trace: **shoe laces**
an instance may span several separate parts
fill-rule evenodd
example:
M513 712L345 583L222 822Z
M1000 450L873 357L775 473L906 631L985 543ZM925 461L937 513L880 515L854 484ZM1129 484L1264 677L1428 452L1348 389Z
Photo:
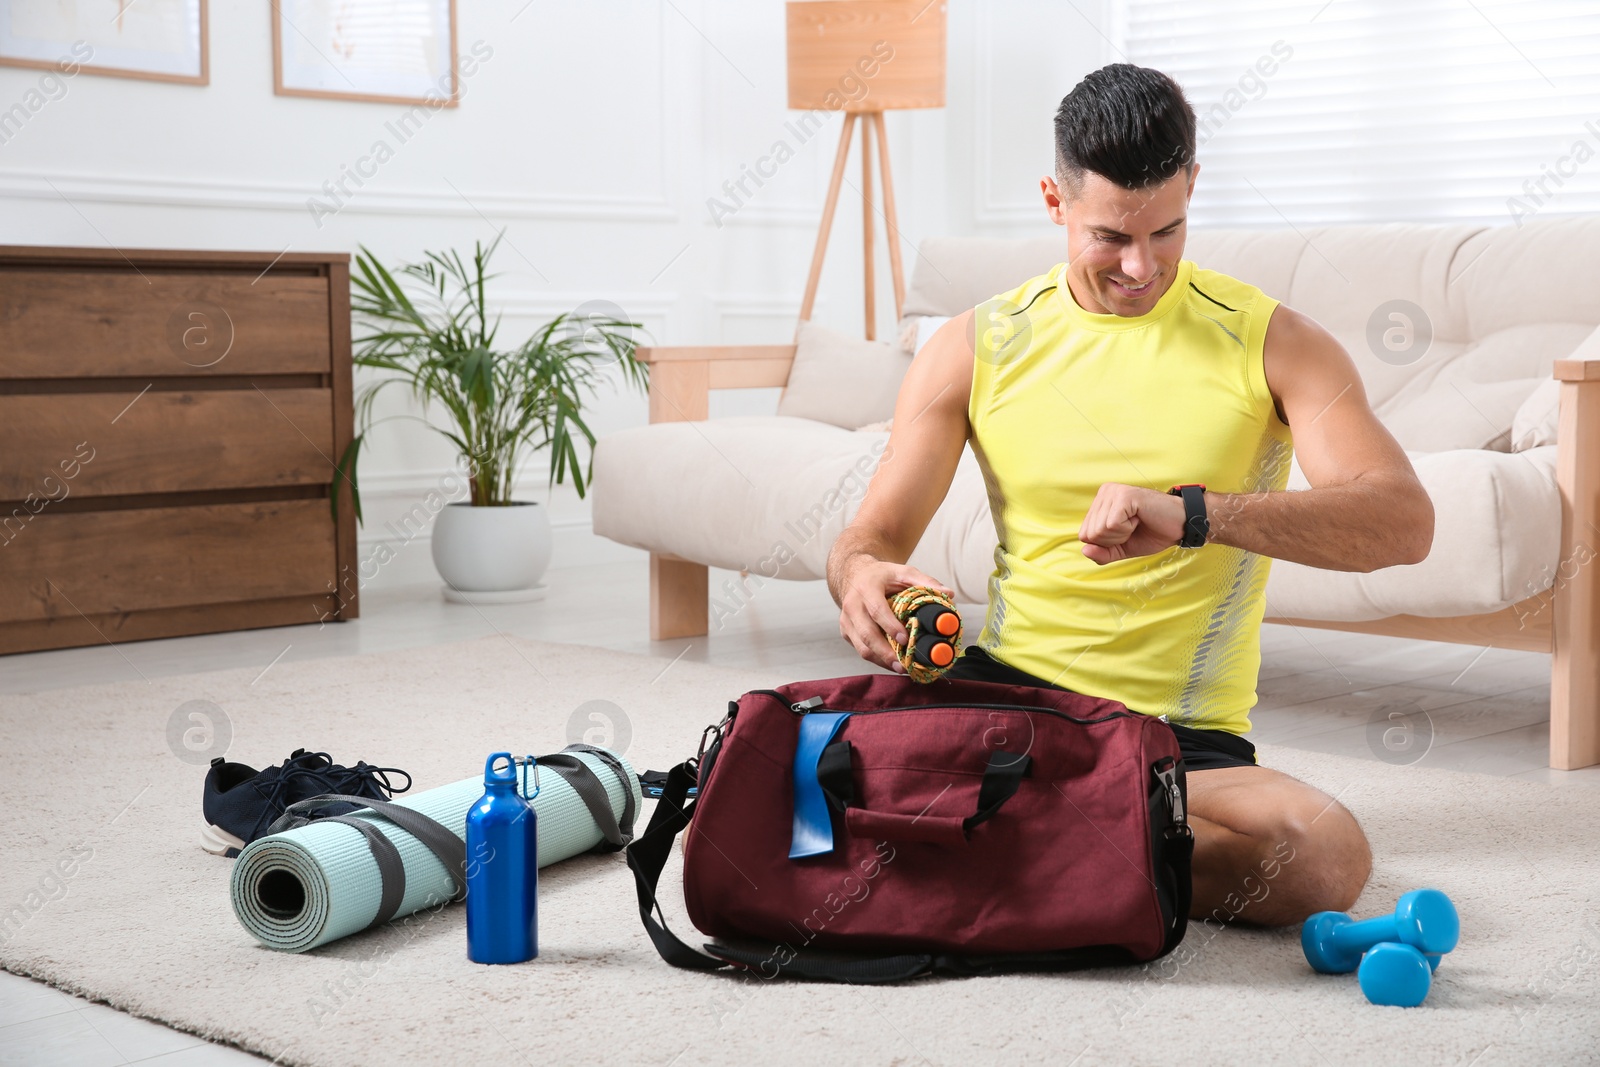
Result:
M327 769L324 773L336 782L336 792L380 799L387 799L397 793L408 791L412 785L412 779L408 772L398 768L373 766L359 760L354 767L347 768L336 766ZM395 786L389 775L398 775L405 779L405 785Z
M321 762L291 768L285 773L288 778L309 780L317 792L362 796L374 799L386 799L396 793L408 791L412 785L412 778L409 773L399 768L373 766L362 760L351 768L333 763L328 753L306 753L303 758L309 763L313 760ZM403 777L406 784L396 786L390 775Z
M382 800L410 789L413 783L409 773L399 768L373 766L361 760L352 768L334 764L329 753L300 751L280 766L260 773L253 784L262 801L262 810L252 828L250 840L258 836L294 802L325 793L352 795ZM390 775L404 777L404 785L396 786ZM324 812L309 812L308 817L315 819Z

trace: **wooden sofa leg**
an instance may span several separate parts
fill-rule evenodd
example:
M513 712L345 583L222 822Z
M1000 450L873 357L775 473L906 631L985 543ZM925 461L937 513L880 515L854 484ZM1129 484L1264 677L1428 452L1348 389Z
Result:
M1554 769L1574 770L1600 763L1600 722L1598 722L1594 678L1600 670L1600 662L1577 654L1569 656L1564 664L1558 651L1553 664L1552 683L1550 765Z
M650 636L652 640L663 640L680 637L704 635L708 633L708 566L651 552L649 585Z
M1577 572L1572 579L1558 586L1554 600L1551 706L1550 766L1556 769L1573 770L1600 763L1600 599L1596 587L1596 568L1600 566L1600 560L1590 563L1586 559L1582 565L1570 564Z

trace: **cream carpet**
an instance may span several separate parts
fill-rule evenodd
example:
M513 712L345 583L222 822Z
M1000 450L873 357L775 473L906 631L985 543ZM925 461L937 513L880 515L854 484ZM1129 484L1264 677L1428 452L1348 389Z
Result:
M145 1017L294 1064L338 1065L415 1063L802 1064L1475 1064L1596 1062L1600 1020L1600 834L1593 792L1266 748L1263 759L1340 797L1364 823L1375 845L1376 872L1357 914L1389 908L1401 890L1431 884L1450 892L1462 912L1463 945L1445 960L1426 1005L1409 1010L1368 1006L1352 977L1314 976L1302 960L1296 933L1194 928L1176 955L1149 967L858 988L778 983L673 971L659 960L638 924L631 878L619 856L581 857L541 873L541 959L518 968L470 965L459 907L294 956L262 949L236 924L228 903L229 863L199 850L201 767L180 761L168 747L168 717L187 700L212 700L232 722L230 758L261 766L302 745L411 770L421 789L470 775L495 748L554 750L564 744L570 716L585 701L610 700L630 718L629 758L640 767L664 768L696 747L702 728L745 690L794 679L579 647L498 637L380 655L277 664L255 683L256 668L0 698L1 965ZM688 931L679 896L670 892L680 933Z

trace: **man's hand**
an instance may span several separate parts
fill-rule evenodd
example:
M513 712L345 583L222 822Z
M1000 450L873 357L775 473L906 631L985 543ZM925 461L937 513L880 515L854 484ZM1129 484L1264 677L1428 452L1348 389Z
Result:
M886 635L892 634L902 648L908 637L906 629L890 608L889 599L898 592L914 586L929 587L953 598L953 590L910 565L882 561L861 554L847 565L840 584L840 634L853 645L862 658L900 674L906 674L905 669L896 657Z
M1084 556L1101 565L1127 558L1152 554L1176 545L1183 536L1186 513L1181 497L1150 489L1117 483L1105 483L1099 489L1079 532Z

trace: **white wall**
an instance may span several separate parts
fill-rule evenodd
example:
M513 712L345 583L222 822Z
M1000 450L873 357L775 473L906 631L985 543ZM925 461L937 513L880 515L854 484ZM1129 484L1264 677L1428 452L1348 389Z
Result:
M783 4L775 0L612 0L579 4L544 0L459 0L458 53L493 51L469 79L460 108L433 112L419 132L402 143L385 127L407 109L394 105L273 96L268 4L210 0L210 85L201 88L78 73L0 147L0 243L166 248L353 251L363 243L391 266L429 250L470 248L506 226L490 298L505 312L507 338L519 338L555 314L597 297L616 301L662 342L788 341L792 334L840 126L838 114L803 144L787 128ZM948 107L888 115L906 270L915 270L915 244L928 234L1037 233L1047 227L1035 184L1050 165L1053 109L1078 78L1111 58L1109 0L949 0ZM361 468L367 515L360 554L369 559L391 520L436 487L452 456L446 446L413 422L380 426ZM861 330L861 207L847 185L836 218L815 319L851 333ZM550 504L562 563L631 554L588 533L588 505L566 486L546 487L547 458L538 456L525 470L523 497ZM707 204L783 138L796 154L719 225ZM317 218L307 204L380 140L395 153L329 217ZM616 390L601 393L590 409L597 434L647 421L644 397ZM421 537L394 551L377 583L435 579ZM712 414L772 411L777 389L713 395ZM41 72L0 67L0 111L39 86ZM878 230L879 337L893 334L887 256ZM859 158L853 154L846 177L859 185Z

